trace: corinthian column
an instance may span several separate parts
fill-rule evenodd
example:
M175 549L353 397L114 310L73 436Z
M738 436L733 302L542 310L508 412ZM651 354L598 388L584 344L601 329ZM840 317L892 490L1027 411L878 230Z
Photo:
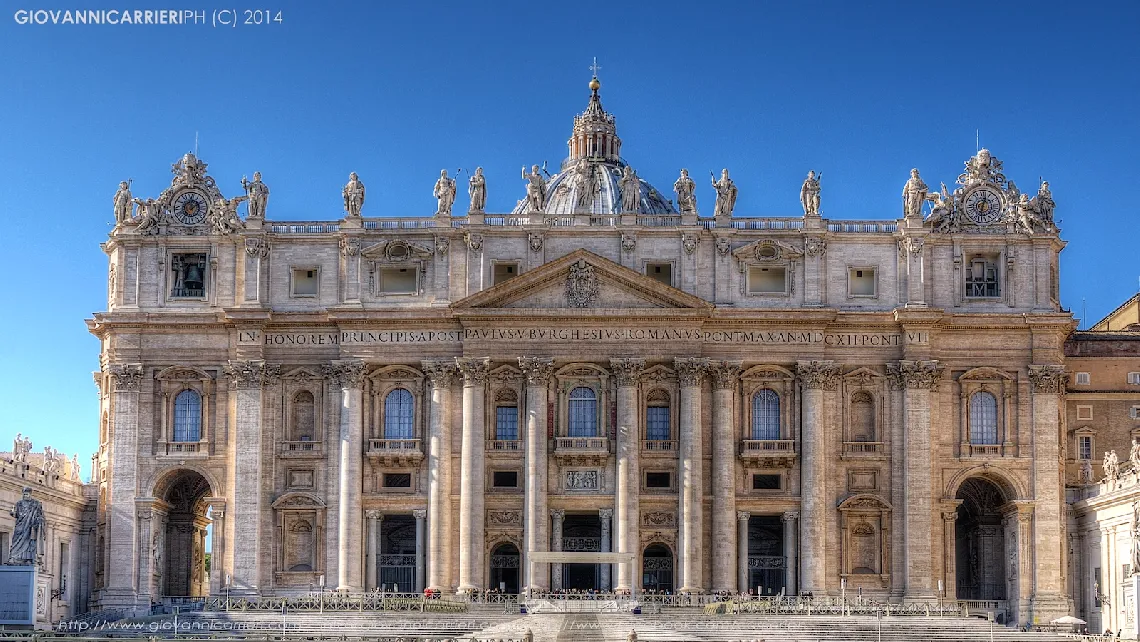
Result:
M713 501L712 514L712 555L713 567L712 590L732 592L737 584L737 547L732 539L738 534L735 525L735 475L736 463L734 455L735 435L734 420L735 394L742 363L725 361L710 363L710 374L713 384L713 439L712 468Z
M1033 469L1034 507L1030 525L1034 550L1033 558L1024 552L1034 570L1031 606L1032 618L1036 621L1048 621L1068 613L1062 578L1062 547L1065 521L1063 488L1058 463L1060 456L1058 443L1060 407L1067 381L1067 376L1062 365L1031 365L1028 370L1032 393Z
M457 366L464 379L462 407L463 421L461 463L462 473L459 528L460 546L459 592L466 593L481 588L483 583L484 533L484 409L486 381L489 369L489 358L457 358Z
M234 440L233 465L234 469L233 510L234 541L245 543L261 542L262 499L262 389L265 377L275 375L280 368L268 366L261 360L246 361L230 361L223 369L229 380L231 415L234 419ZM258 546L233 546L231 558L233 566L231 585L239 591L256 592L259 583L261 566Z
M420 363L432 384L429 412L428 443L428 579L428 587L437 592L451 585L447 570L451 559L450 535L453 531L449 527L451 509L450 486L451 442L447 419L451 405L451 389L457 373L455 363L447 361L424 361Z
M527 379L526 397L525 450L526 474L524 487L525 499L524 524L523 579L525 588L532 591L546 591L550 587L546 573L535 566L530 559L530 553L546 551L549 545L547 504L546 500L548 471L547 444L548 427L547 422L548 387L553 368L553 360L522 356L519 360L520 367Z
M361 566L362 497L361 492L363 440L361 404L364 364L356 360L337 360L324 367L325 373L334 387L340 389L341 394L338 449L339 457L337 536L338 558L338 591L359 591L363 589Z
M675 365L681 387L679 449L681 473L681 490L679 504L679 549L683 571L681 593L699 593L704 591L703 568L703 499L702 470L703 456L701 436L701 385L708 367L708 360L695 358L676 358Z
M838 389L840 368L832 361L809 361L797 363L796 370L802 396L801 431L801 497L800 590L826 595L826 524L828 515L827 492L827 460L826 456L827 420L825 410L825 392Z
M114 399L112 423L110 461L111 473L108 477L107 516L108 548L104 571L106 579L104 594L107 598L117 604L133 605L136 591L136 562L138 554L135 499L136 495L138 464L139 402L142 366L138 364L110 365ZM137 587L141 591L147 587Z
M640 516L639 503L639 441L637 387L639 377L646 364L643 359L611 359L611 368L615 374L617 389L616 498L616 545L618 553L638 553ZM616 590L624 593L632 590L636 573L636 563L618 564Z
M888 374L892 387L903 392L903 438L902 451L905 456L903 467L903 533L904 599L927 600L936 597L932 579L932 558L931 450L930 441L931 419L930 412L931 392L937 385L942 373L937 361L919 361L903 360L895 364L887 364Z

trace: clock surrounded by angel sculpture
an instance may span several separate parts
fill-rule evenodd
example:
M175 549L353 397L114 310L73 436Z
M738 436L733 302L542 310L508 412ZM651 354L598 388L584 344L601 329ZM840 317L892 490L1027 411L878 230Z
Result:
M173 213L175 218L180 222L187 225L192 225L200 223L205 219L207 213L208 205L205 198L199 193L192 191L186 191L179 195L174 202Z

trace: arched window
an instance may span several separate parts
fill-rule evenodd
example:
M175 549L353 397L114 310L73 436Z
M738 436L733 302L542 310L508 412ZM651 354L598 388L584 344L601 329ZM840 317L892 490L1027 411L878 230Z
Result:
M201 418L201 397L196 391L187 389L182 391L175 397L174 408L174 419L173 442L200 442Z
M780 409L779 398L776 392L770 389L762 389L754 394L752 401L752 440L780 440Z
M384 414L384 439L414 439L414 401L411 392L402 388L398 388L389 392L385 399Z
M666 441L670 439L670 401L668 393L662 390L655 390L648 395L646 413L646 441Z
M876 442L875 432L874 411L873 400L870 394L864 391L860 391L852 394L850 408L850 418L851 440L857 442Z
M597 401L595 393L591 388L583 387L577 387L571 391L569 401L569 437L597 437Z
M986 392L976 392L970 398L969 427L971 444L979 445L998 444L997 425L997 401L993 394Z
M300 391L293 397L292 417L293 441L313 441L315 424L315 403L313 394L308 391Z

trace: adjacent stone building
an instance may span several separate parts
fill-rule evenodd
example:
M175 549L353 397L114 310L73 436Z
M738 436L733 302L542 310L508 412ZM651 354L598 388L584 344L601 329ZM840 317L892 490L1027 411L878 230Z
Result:
M816 596L846 591L898 601L975 600L1024 623L1069 613L1063 450L1064 345L1074 320L1058 301L1059 238L1047 183L1033 199L1020 193L986 149L969 160L954 189L931 193L916 170L905 184L899 219L868 221L822 218L815 176L802 185L803 216L763 218L734 214L737 188L725 170L706 197L683 171L670 201L625 163L614 117L603 109L595 78L586 111L574 119L567 158L553 176L536 166L524 172L518 206L509 214L487 213L482 172L469 178L470 211L453 213L455 178L440 176L434 217L390 217L355 174L344 190L345 214L340 220L274 222L259 175L238 198L228 198L191 153L174 165L171 186L155 199L133 199L125 183L116 197L116 226L103 247L109 258L108 308L88 322L101 343L98 555L94 572L95 600L101 606L147 604L152 597L220 592L291 594L322 586L349 591L597 588L621 590L811 592ZM633 565L529 564L528 551L631 552ZM212 530L212 566L205 571L206 530ZM899 211L895 201L880 204L885 218ZM235 209L243 198L251 204L244 220Z

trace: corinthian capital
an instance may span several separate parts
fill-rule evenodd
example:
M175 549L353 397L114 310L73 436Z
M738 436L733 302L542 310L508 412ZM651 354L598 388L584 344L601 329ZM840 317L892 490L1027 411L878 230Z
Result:
M742 361L711 361L709 367L709 373L713 382L714 388L722 390L734 390L739 380L739 376L742 369Z
M364 362L357 360L337 360L323 366L323 370L326 377L336 385L343 389L361 388L363 384Z
M709 360L705 358L693 358L675 358L674 363L675 369L677 373L679 381L682 387L693 386L699 386L702 382L708 370L709 364Z
M544 358L532 357L520 357L518 360L519 366L526 377L528 385L542 387L548 385L551 376L553 372L553 360Z
M481 385L485 383L489 372L490 359L486 357L481 358L459 357L455 359L457 367L464 380L464 385Z
M1068 376L1062 365L1029 365L1028 372L1033 393L1046 394L1063 394L1068 380Z
M267 366L263 360L236 361L231 359L223 369L229 380L230 389L258 389L263 385L266 374Z
M886 367L889 381L893 389L924 389L931 390L936 388L942 376L944 369L939 366L936 360L923 361L901 360L896 364L888 363Z
M456 365L453 361L441 360L425 360L420 362L423 370L431 381L433 386L437 388L448 388L455 382L458 372Z
M796 377L804 388L832 391L837 390L840 379L840 368L834 361L825 360L798 362L796 366Z
M122 365L112 365L108 368L114 381L116 391L138 391L140 385L142 374L142 368L141 364L126 364Z
M640 375L645 367L645 360L638 358L623 358L621 359L611 359L610 362L611 369L614 373L616 383L618 387L633 387L637 386Z

